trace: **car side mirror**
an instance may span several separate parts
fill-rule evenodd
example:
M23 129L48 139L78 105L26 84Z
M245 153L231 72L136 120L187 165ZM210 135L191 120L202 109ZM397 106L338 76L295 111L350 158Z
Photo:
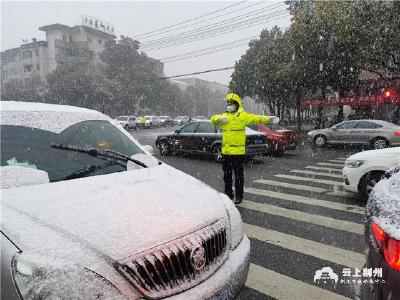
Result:
M332 130L335 131L337 130L336 127L331 127Z
M174 131L176 134L179 134L179 130L178 129Z
M144 145L142 146L144 150L145 150L152 155L154 155L154 148L150 145Z

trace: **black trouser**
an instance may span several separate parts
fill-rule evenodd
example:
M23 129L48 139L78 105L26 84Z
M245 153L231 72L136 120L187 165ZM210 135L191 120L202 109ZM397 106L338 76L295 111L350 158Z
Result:
M224 175L225 193L229 198L233 199L232 178L232 170L235 175L235 189L236 199L242 199L243 197L244 178L243 167L244 155L223 155L223 160L222 164Z

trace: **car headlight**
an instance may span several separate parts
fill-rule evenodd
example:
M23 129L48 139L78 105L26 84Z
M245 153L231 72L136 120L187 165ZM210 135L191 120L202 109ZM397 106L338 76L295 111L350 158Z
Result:
M80 266L65 263L44 261L38 257L32 258L23 254L16 254L13 259L12 263L14 280L18 290L23 299L127 299L111 283L92 271ZM40 263L34 262L32 260L41 261Z
M363 160L346 160L345 163L345 167L350 168L357 168L361 166L365 161Z
M231 236L231 250L235 249L237 246L241 241L244 235L243 230L243 224L240 213L239 212L233 203L231 199L224 194L221 193L221 197L224 201L228 212L230 222Z

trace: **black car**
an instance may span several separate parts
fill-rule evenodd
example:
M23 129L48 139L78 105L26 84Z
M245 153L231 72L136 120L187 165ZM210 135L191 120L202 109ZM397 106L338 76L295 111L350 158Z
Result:
M375 270L369 278L368 283L362 284L362 299L372 299L376 300L385 299L400 299L400 166L387 171L381 180L374 188L368 200L366 215L366 227L365 234L367 247L366 252L366 264L363 268Z
M200 121L187 124L172 133L158 136L156 141L156 145L162 155L169 155L175 152L183 152L204 154L211 155L215 161L220 161L222 158L221 150L222 144L222 129L208 121ZM267 139L265 135L250 129L251 128L246 128L246 155L251 158L257 155L265 155L267 151Z

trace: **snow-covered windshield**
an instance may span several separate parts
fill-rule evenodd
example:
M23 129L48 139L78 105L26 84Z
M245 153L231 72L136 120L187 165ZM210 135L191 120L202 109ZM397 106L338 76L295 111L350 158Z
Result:
M48 174L50 181L57 181L86 166L91 165L96 165L104 163L104 159L91 156L85 153L81 153L51 148L51 144L61 144L92 148L109 149L131 156L135 154L144 153L138 146L117 128L107 121L97 120L92 121L84 121L73 125L67 128L59 134L44 130L29 127L9 125L1 125L1 166L25 165L24 166L46 171ZM112 165L96 171L90 174L91 176L123 171L126 170L126 163Z

